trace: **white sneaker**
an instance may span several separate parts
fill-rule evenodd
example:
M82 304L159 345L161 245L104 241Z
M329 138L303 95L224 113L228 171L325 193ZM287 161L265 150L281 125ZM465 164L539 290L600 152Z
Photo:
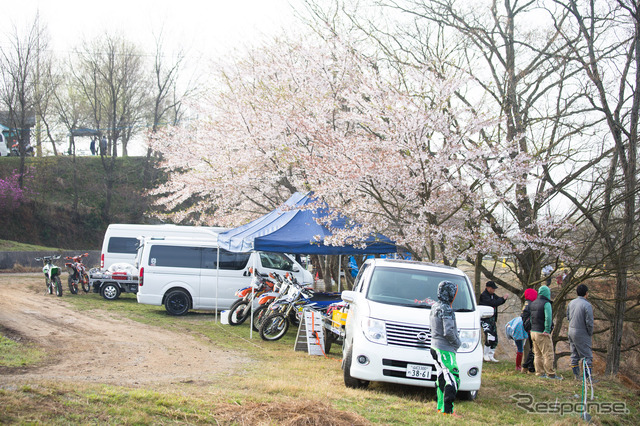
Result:
M497 363L499 362L500 361L494 358L495 350L496 349L491 349L488 351L488 355L489 361L496 363Z
M484 346L484 353L483 357L484 361L489 362L490 360L489 354L490 348L488 346Z

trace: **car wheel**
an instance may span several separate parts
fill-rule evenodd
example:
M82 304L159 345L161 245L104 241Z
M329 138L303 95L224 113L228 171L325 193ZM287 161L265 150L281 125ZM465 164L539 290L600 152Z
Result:
M352 349L349 349L344 359L343 368L343 373L345 386L349 388L364 389L368 387L369 381L353 378L350 374L350 368L352 360Z
M165 301L165 308L167 312L171 315L178 316L185 315L188 311L190 307L190 298L188 294L183 290L171 290L167 295Z
M118 298L120 294L120 287L113 283L107 283L105 284L104 284L101 290L101 295L107 300L114 300Z
M467 401L475 401L477 397L478 393L478 390L474 390L472 391L458 391L457 395L457 399Z

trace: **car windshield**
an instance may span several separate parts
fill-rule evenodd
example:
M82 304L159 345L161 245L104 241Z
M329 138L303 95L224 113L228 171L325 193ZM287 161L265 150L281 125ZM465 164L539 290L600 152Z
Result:
M466 278L462 276L438 272L405 268L389 267L376 267L373 271L367 294L368 299L376 302L396 305L429 308L437 301L437 294L438 284L445 280L453 282L458 285L458 291L452 306L455 311L474 311L474 304L472 299L469 285Z

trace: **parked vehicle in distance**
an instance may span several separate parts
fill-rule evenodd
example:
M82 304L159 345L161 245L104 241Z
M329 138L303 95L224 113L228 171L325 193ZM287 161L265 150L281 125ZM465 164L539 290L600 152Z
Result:
M217 241L174 239L169 238L161 239L144 239L134 265L139 269L138 303L164 306L170 315L185 315L189 309L216 310L228 309L237 299L235 295L236 290L251 285L251 277L248 268L254 267L262 274L274 273L283 275L288 272L292 274L301 282L309 284L313 281L311 274L289 256L279 253L260 252L236 253L222 249L218 250Z
M0 131L0 157L6 157L10 155L10 150L6 142L5 136Z
M52 295L55 291L56 296L61 297L63 293L60 277L61 273L61 268L53 264L53 261L61 258L60 254L55 256L50 256L36 257L35 260L43 262L43 267L42 271L45 277L45 281L48 293Z
M226 230L226 228L214 227L185 226L169 224L150 225L140 224L110 224L106 230L102 246L100 267L107 270L113 263L125 263L134 265L139 244L138 237L165 237L189 239L208 240L216 241L218 233Z
M89 285L93 290L94 293L98 293L107 300L115 300L123 293L136 293L138 289L138 271L133 265L125 263L114 263L106 269L93 268L89 273Z
M430 353L431 332L430 321L430 307L437 299L438 284L444 280L451 281L458 285L457 296L452 304L462 345L456 354L460 375L458 398L472 400L476 398L481 382L483 355L480 318L493 315L493 308L476 305L473 287L467 276L457 268L403 260L368 259L362 267L354 283L353 291L342 291L342 299L349 303L343 349L343 373L345 386L355 388L364 388L372 381L378 381L428 387L435 387L436 374L434 361Z
M86 294L89 290L89 277L86 271L86 268L81 259L90 255L87 253L75 256L66 256L65 259L71 261L64 264L67 269L69 274L68 279L68 283L71 294L77 294L80 287Z

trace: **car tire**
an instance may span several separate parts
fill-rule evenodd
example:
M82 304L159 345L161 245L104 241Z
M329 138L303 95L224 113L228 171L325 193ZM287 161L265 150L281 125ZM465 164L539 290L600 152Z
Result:
M176 316L180 316L185 315L188 311L190 307L190 298L187 292L183 290L177 289L171 291L166 295L165 302L165 308L167 312L171 315Z
M115 300L119 297L121 292L119 287L117 284L113 283L106 283L102 286L101 290L101 294L105 299L110 301Z
M350 348L347 353L344 359L343 368L343 374L345 386L349 388L359 389L363 389L367 388L370 382L365 380L354 378L350 375L350 368L352 360L352 349Z
M475 401L477 397L478 393L478 389L473 391L458 391L457 395L457 399L459 400L470 401Z

